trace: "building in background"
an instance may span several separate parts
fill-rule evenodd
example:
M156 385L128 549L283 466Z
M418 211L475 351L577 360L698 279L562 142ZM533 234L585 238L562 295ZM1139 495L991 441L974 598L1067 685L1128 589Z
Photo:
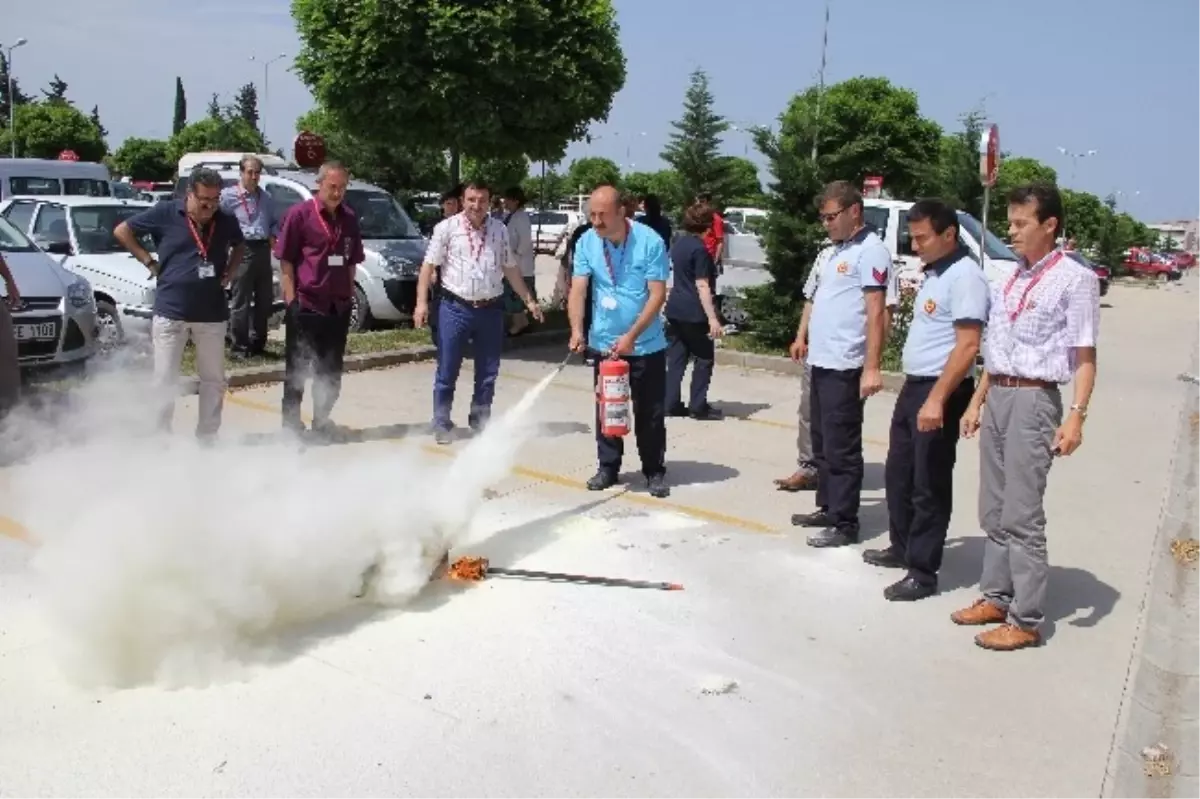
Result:
M1164 250L1181 250L1195 254L1200 254L1200 222L1196 220L1180 220L1157 223L1148 225L1149 228L1158 232L1159 236L1157 247Z

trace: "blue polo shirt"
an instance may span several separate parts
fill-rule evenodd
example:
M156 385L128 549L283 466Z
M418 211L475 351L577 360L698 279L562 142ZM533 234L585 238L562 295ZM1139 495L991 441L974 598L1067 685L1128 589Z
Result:
M964 246L949 255L923 267L925 276L914 301L912 318L902 356L902 364L905 374L918 377L936 377L940 376L956 343L956 324L966 322L987 323L990 307L990 288L982 269Z
M864 367L866 351L866 292L878 291L886 293L891 282L892 260L887 247L874 231L864 228L851 238L827 248L823 253L824 257L813 268L818 271L811 299L813 307L810 318L808 362L811 366L835 370L854 370Z
M591 326L587 336L589 348L602 352L611 349L617 339L631 329L649 300L649 282L654 281L665 283L669 275L670 265L662 238L655 230L638 222L632 222L625 243L617 248L599 236L593 228L581 235L575 250L573 272L574 277L588 277L592 291L592 309ZM633 356L654 354L666 349L667 345L662 315L658 314L636 341ZM609 261L615 274L615 285L608 268Z
M172 320L203 323L228 321L228 303L222 281L227 268L230 249L244 240L241 228L234 217L219 210L205 227L196 229L202 243L208 247L208 260L215 268L213 277L201 277L201 267L204 262L186 215L186 199L172 199L162 201L127 220L126 224L138 236L148 235L154 240L156 256L160 269L156 287L154 314Z

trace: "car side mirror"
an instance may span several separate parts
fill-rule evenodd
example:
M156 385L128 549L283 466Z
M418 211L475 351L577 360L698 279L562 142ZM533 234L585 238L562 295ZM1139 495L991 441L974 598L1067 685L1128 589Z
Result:
M47 253L58 255L72 255L72 249L69 241L61 240L52 240L35 236L33 240L36 245Z

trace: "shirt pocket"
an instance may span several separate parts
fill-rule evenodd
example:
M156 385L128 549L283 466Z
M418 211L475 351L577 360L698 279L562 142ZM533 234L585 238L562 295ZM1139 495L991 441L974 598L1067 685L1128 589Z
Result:
M1028 297L1025 306L1013 327L1012 334L1014 339L1025 345L1044 348L1061 338L1065 331L1066 319L1063 307L1066 294L1066 286L1062 284L1036 288Z

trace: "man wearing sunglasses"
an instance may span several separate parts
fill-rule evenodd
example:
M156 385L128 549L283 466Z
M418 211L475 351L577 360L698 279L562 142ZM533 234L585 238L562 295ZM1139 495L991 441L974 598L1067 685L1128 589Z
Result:
M890 253L878 235L864 224L862 195L850 182L838 181L827 185L818 198L819 215L833 245L813 268L818 270L815 290L804 306L798 339L807 337L806 358L811 371L812 391L810 401L813 452L818 472L815 513L793 515L793 525L821 529L806 540L812 547L839 547L858 542L858 516L864 469L862 439L864 401L882 389L881 358L886 332L886 299L892 265Z

